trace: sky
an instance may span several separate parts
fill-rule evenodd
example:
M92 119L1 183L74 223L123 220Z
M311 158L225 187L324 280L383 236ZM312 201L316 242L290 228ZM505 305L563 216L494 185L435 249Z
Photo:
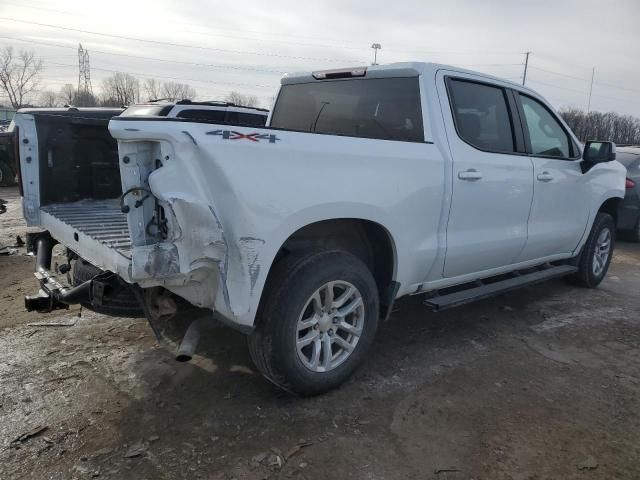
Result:
M381 44L377 62L430 61L460 66L522 83L524 52L530 51L527 85L542 94L556 107L588 108L592 72L595 68L590 110L611 111L640 116L640 0L510 0L407 0L383 1L318 0L224 1L204 0L0 0L0 45L33 50L46 64L41 87L57 91L66 83L77 85L78 71L77 48L79 43L89 50L93 90L97 94L102 80L117 71L130 73L142 80L150 77L192 84L201 100L221 99L231 90L257 96L263 107L270 107L283 73L372 64L373 57L372 42Z

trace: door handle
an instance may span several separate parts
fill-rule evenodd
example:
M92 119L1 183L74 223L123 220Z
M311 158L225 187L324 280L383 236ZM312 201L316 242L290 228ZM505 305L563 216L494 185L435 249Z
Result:
M553 180L554 178L549 172L545 171L537 175L537 180L540 181L545 182L549 182Z
M458 178L462 180L471 181L482 179L482 173L474 169L469 169L467 170L458 172Z

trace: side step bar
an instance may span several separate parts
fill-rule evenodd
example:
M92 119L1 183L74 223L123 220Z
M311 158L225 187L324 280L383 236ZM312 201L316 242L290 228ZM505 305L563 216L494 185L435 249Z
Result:
M485 283L491 279L477 282L477 286L447 294L434 296L425 300L424 304L435 311L439 311L458 306L478 300L487 298L525 286L568 275L577 271L577 267L569 265L562 265L558 266L549 266L541 270L534 271L529 273L517 274L510 278L489 283Z

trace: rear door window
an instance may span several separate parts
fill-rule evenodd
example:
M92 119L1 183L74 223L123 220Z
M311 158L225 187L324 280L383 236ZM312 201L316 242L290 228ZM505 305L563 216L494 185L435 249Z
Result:
M283 85L280 91L271 120L271 127L300 131L368 138L415 142L424 142L424 136L418 77L408 78L354 79Z
M505 90L500 87L464 80L448 79L448 88L456 129L461 139L473 146L481 150L500 153L515 153L515 144L511 116L508 106Z
M530 97L520 94L519 96L524 114L526 126L525 127L530 139L531 150L531 154L536 155L564 158L570 158L571 152L569 136L560 123L544 105Z

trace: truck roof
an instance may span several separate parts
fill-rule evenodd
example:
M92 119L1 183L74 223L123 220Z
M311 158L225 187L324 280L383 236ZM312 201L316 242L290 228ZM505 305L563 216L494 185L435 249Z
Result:
M298 72L285 74L281 81L281 85L312 82L320 80L328 80L341 78L356 77L377 78L400 77L410 77L424 75L434 74L439 70L450 70L458 72L479 75L495 81L503 82L522 89L537 93L530 89L512 81L480 72L470 70L450 65L427 62L399 62L390 64L350 67L310 72ZM349 76L349 72L354 73ZM363 75L361 72L367 72ZM319 78L325 75L327 75L323 78Z

